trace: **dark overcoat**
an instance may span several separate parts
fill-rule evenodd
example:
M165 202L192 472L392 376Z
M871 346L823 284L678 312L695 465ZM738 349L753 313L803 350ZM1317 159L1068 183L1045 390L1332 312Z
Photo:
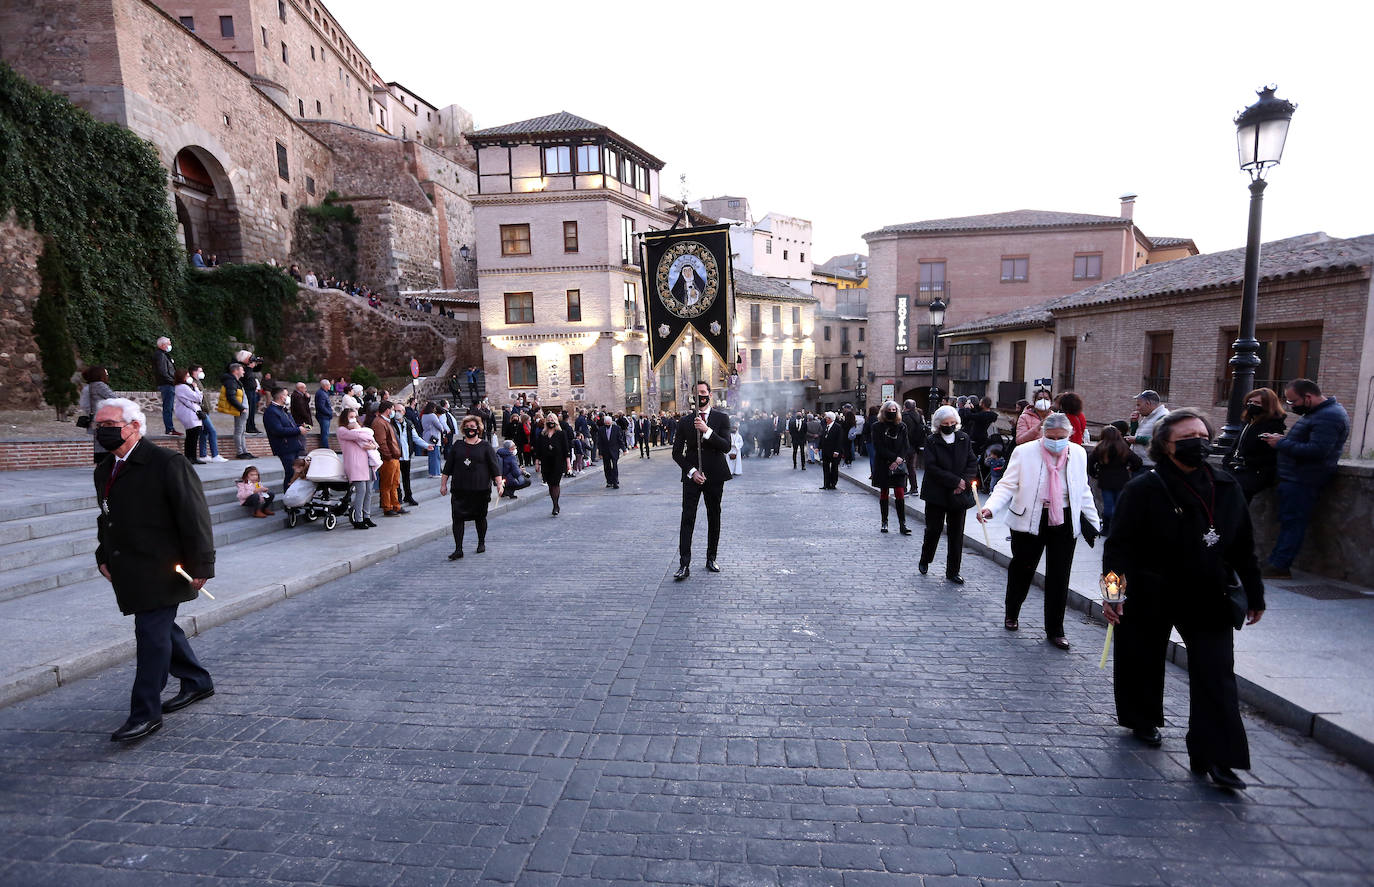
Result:
M116 460L111 454L95 467L94 484L99 504L97 562L109 570L118 605L125 615L171 606L196 599L198 591L174 570L177 563L194 578L214 577L215 551L210 516L199 477L182 454L141 440L129 453L113 484L109 479Z

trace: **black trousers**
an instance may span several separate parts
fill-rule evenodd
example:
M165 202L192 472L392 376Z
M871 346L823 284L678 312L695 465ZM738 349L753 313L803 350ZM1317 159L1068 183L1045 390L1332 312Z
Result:
M1250 769L1248 741L1240 714L1234 668L1234 633L1230 625L1206 625L1190 619L1175 620L1150 608L1145 601L1128 601L1121 623L1115 630L1114 661L1115 674L1114 691L1119 725L1132 729L1164 726L1163 698L1166 661L1171 628L1176 626L1186 646L1189 683L1189 722L1186 743L1192 764L1199 768L1211 765L1240 769Z
M925 528L920 561L929 564L933 559L937 549L942 530L946 531L948 546L946 561L946 576L959 576L961 566L966 508L952 509L926 502L925 509Z
M399 498L403 503L413 499L411 488L410 474L411 470L412 460L399 460L401 488L402 494Z
M805 449L805 442L792 442L792 459L794 469L798 467L799 456L802 470L805 470L807 459Z
M833 488L837 487L839 475L840 461L840 457L835 457L829 453L822 453L823 477L823 486Z
M1029 591L1037 567L1043 554L1045 558L1044 621L1046 636L1052 638L1064 636L1064 614L1068 593L1070 573L1077 541L1073 534L1070 509L1064 508L1064 522L1058 526L1049 525L1048 516L1042 511L1038 533L1011 532L1012 559L1009 566L1005 600L1005 618L1016 620Z
M601 454L602 460L603 468L607 484L618 485L618 463L619 453L605 452Z
M692 481L683 482L683 501L680 530L680 565L689 565L691 560L692 539L697 515L699 499L705 498L708 531L706 560L716 560L721 526L721 504L723 492L723 483L712 483L698 484Z
M178 605L134 613L136 645L136 671L130 699L130 722L160 719L162 711L161 694L167 683L169 674L180 679L182 690L208 689L213 686L212 677L198 660L183 631L175 622Z
M641 455L646 458L650 458L650 442L648 436L642 436L637 440L640 450Z

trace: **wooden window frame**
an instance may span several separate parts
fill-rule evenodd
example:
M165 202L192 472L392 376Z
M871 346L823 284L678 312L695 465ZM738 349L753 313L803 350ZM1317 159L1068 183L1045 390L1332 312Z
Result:
M1000 283L1025 283L1029 281L1029 255L1004 256L1001 258ZM1019 277L1017 273L1018 262L1022 270ZM1010 262L1010 272L1007 270Z
M287 147L279 141L275 143L276 147L278 172L279 177L285 181L290 181L289 160L289 156Z
M569 377L571 385L580 386L585 385L585 365L584 354L578 353L569 355Z
M220 33L221 39L231 39L235 37L234 22L234 17L231 15L219 15Z
M1074 253L1073 280L1100 280L1102 276L1102 266L1103 252L1090 252L1088 253ZM1097 258L1097 274L1090 273L1089 260ZM1079 275L1079 259L1084 260L1084 273Z
M503 295L504 316L507 325L534 324L534 301L532 292L510 292ZM520 319L527 309L529 319ZM522 304L527 300L528 304Z
M566 220L562 222L563 228L563 236L564 250L565 254L579 252L578 222L574 220Z
M548 176L555 175L573 175L573 160L572 147L568 145L545 145L541 152L541 161L544 175ZM549 168L549 152L561 152L566 152L567 162L567 170Z
M501 256L526 256L531 255L532 249L530 225L526 223L500 224ZM516 234L521 233L519 229L523 229L524 237L509 237L508 234ZM523 251L516 248L522 243L525 245Z
M538 365L537 356L531 355L523 356L508 356L507 361L508 380L510 388L538 388ZM521 368L517 381L517 367ZM529 371L529 367L533 369L532 375Z
M567 322L582 322L582 313L580 297L580 289L567 289L566 294L567 316Z

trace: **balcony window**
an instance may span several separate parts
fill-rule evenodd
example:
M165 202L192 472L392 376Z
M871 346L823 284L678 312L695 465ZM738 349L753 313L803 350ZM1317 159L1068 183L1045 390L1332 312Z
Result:
M600 171L600 148L595 145L582 145L577 148L577 173L594 173Z
M529 255L531 251L530 228L528 224L500 225L501 244L502 256L510 256Z
M549 175L567 174L572 172L571 148L567 146L555 146L544 148L544 174Z
M617 152L611 148L608 147L603 150L603 166L605 174L615 178L618 174L619 166L619 158Z
M987 343L967 343L952 345L949 350L948 370L951 380L957 385L973 388L984 385L990 379L990 361L991 345Z
M773 371L773 380L782 380L783 358L783 349L773 349L772 355Z
M529 292L523 293L504 293L505 323L510 324L530 324L534 322L533 294Z
M761 306L756 303L749 304L750 320L750 339L758 339L762 337L761 322Z
M627 280L623 285L624 325L626 329L633 329L637 324L637 309L636 284Z
M750 380L757 381L761 380L762 349L750 349Z
M799 379L803 378L802 369L803 353L803 349L799 348L794 348L792 352L792 368L791 373L793 379Z
M638 265L638 256L635 239L636 223L634 218L622 216L622 263L628 265Z

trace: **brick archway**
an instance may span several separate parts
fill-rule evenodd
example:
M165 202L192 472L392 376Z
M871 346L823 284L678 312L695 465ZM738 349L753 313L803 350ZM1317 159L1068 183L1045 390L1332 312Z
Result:
M220 262L241 262L245 260L242 239L241 222L232 183L224 168L211 152L200 146L192 145L179 149L172 162L172 186L178 220L182 227L185 244L189 255L199 248L208 264L212 256L217 256Z

